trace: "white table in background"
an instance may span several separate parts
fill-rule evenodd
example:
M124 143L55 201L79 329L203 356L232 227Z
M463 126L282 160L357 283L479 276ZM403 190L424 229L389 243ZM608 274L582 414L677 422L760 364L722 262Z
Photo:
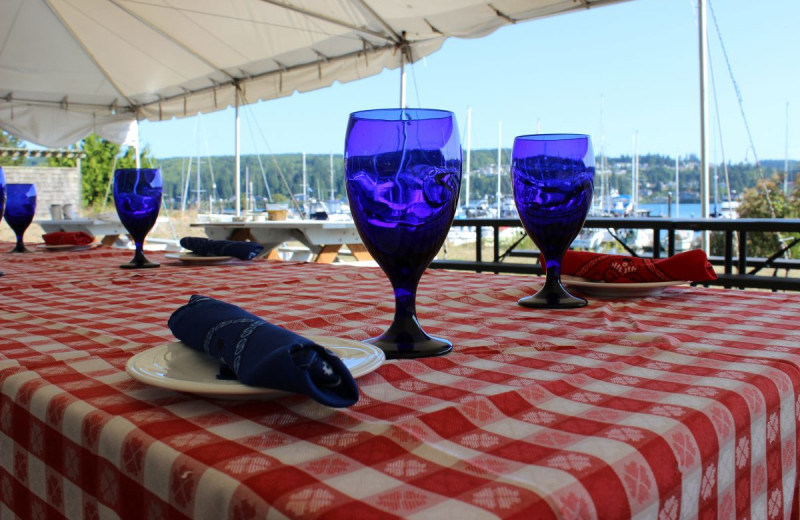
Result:
M120 236L126 236L129 234L120 221L108 221L89 219L65 219L63 220L45 220L35 222L42 227L43 233L59 232L75 232L82 231L90 234L95 237L100 237L101 243L107 246L112 246Z
M285 242L298 241L308 248L315 255L314 262L329 263L334 261L343 245L347 245L348 249L357 260L370 260L371 257L363 245L353 222L349 221L307 220L282 220L279 221L192 223L191 227L203 227L207 236L211 239L220 240L236 240L257 242L265 247L265 257L272 259L279 259L277 248Z

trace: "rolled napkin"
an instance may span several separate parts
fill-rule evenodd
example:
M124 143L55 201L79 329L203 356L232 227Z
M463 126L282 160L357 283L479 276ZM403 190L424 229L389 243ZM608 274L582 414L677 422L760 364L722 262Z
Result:
M41 235L46 245L84 245L91 244L94 240L93 235L82 231L69 232L64 231L52 232Z
M244 260L250 260L254 258L263 251L264 247L256 242L252 242L225 240L213 240L202 237L184 237L180 239L180 246L200 256L229 256Z
M177 309L169 318L168 325L174 336L190 347L222 361L221 378L235 378L247 385L264 387L307 395L321 403L333 407L347 407L358 401L358 386L348 368L334 353L310 340L290 331L267 322L235 305L199 295L192 295L188 304Z
M653 259L570 250L566 253L562 262L561 273L565 275L571 275L591 280L615 283L631 283L677 281L701 281L717 279L717 277L703 250L691 250L661 259Z

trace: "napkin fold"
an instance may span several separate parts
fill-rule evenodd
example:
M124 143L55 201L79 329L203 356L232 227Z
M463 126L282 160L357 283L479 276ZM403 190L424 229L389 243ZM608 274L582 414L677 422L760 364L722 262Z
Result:
M561 267L561 273L580 277L591 280L615 283L631 283L677 281L700 281L717 279L717 277L703 250L691 250L661 259L653 259L570 250L565 254Z
M64 231L60 231L58 232L52 232L41 235L46 245L85 245L90 244L94 241L94 237L89 233L81 231L68 232Z
M180 244L183 248L187 249L200 256L229 256L244 260L250 260L254 258L263 251L264 247L256 242L237 241L229 240L213 240L202 237L184 237L180 239Z
M244 384L264 387L307 395L321 403L333 407L347 407L358 401L358 386L348 368L334 353L308 339L281 327L269 323L235 305L200 295L192 295L188 304L177 309L169 318L168 325L174 336L190 347L222 361L220 378L236 378Z

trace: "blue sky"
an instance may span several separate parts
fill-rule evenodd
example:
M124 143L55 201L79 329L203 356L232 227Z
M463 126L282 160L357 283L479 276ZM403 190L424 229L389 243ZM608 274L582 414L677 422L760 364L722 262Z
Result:
M696 0L635 0L619 4L509 26L479 40L449 39L440 51L407 68L407 105L452 110L456 115L465 145L467 109L472 109L472 149L510 147L516 135L540 132L576 132L592 134L596 153L603 149L609 156L633 155L635 134L639 153L699 154L699 57ZM800 21L800 0L709 0L719 27L753 141L751 147L731 76L710 14L710 49L716 95L711 94L710 125L712 133L710 157L713 162L753 160L755 151L759 159L784 159L787 147L787 102L788 106L788 157L800 159L800 43L794 35ZM348 114L356 110L398 106L400 74L395 70L362 80L247 106L241 109L241 153L341 153ZM156 158L234 154L234 117L232 109L185 119L141 124L140 138Z

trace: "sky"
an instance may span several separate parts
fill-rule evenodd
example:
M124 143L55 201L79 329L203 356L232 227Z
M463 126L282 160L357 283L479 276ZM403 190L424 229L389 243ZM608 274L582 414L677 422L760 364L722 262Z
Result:
M586 133L592 136L595 152L613 156L654 153L672 156L701 153L698 7L695 0L634 0L627 2L512 25L479 39L448 39L439 51L407 67L407 106L450 110L456 114L464 148L467 144L467 113L471 112L471 149L511 148L515 136L534 133ZM794 34L800 27L800 0L709 0L709 38L710 58L709 99L710 159L713 163L792 158L800 160L800 43ZM248 105L240 109L240 145L242 154L279 154L283 153L342 154L348 114L358 110L399 106L400 70L387 70L375 76L314 91ZM234 109L177 120L141 123L140 141L155 158L234 155Z

